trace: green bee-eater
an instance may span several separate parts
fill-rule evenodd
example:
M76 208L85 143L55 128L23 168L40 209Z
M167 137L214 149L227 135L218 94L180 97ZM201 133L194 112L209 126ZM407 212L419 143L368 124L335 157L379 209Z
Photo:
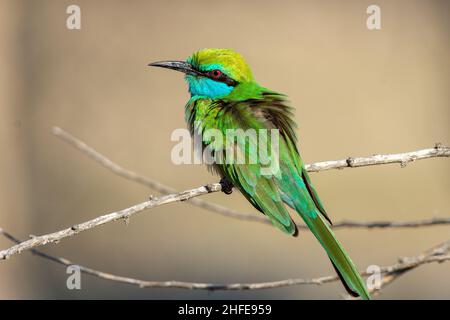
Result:
M224 193L230 193L233 186L239 190L253 206L268 217L275 226L290 235L297 235L297 228L286 208L285 204L297 212L324 248L348 292L364 299L370 298L364 282L352 261L334 235L330 227L331 222L308 175L296 145L295 125L291 108L286 100L286 96L263 87L256 82L249 67L241 55L229 49L204 49L195 53L185 61L166 61L151 63L150 66L167 68L184 72L191 96L185 108L185 115L192 134L199 134L202 138L203 147L218 152L221 147L224 155L238 153L250 156L258 150L258 140L250 139L244 144L229 140L225 147L213 144L211 137L205 137L208 130L217 130L224 135L231 129L253 130L268 129L277 129L279 133L278 148L270 157L277 157L279 171L272 175L262 174L263 165L259 162L253 163L236 163L232 161L215 162L209 166L220 175Z

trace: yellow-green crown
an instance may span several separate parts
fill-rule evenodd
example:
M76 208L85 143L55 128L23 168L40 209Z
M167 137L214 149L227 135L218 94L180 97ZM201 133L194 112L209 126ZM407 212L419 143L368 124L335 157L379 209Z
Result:
M198 51L193 54L186 60L196 68L203 71L214 69L220 69L233 79L239 82L248 82L253 81L253 76L249 66L245 61L242 55L230 49L207 48Z

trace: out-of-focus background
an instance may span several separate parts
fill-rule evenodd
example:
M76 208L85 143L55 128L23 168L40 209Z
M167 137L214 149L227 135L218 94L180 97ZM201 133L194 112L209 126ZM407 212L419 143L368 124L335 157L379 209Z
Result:
M170 59L184 59L194 51L207 47L233 48L245 55L259 83L288 95L296 108L301 150L306 163L379 153L394 153L432 147L435 142L450 143L449 73L450 5L448 1L258 1L35 1L1 0L0 10L0 226L19 237L51 232L142 201L155 192L112 174L51 134L52 126L57 125L82 139L123 166L181 190L217 180L201 166L175 166L170 159L172 130L184 127L184 105L189 96L181 74L147 67L148 62ZM310 232L302 231L298 239L289 237L270 226L234 220L183 203L156 208L132 218L129 225L112 223L43 248L45 252L65 257L79 264L121 275L152 280L180 280L206 282L256 282L295 277L310 278L334 273L328 259ZM411 164L402 169L395 165L314 173L312 178L333 220L349 219L398 221L449 216L450 167L448 159L430 159ZM339 283L316 286L303 286L260 291L207 292L172 289L142 289L86 276L82 276L82 290L66 289L66 268L25 253L0 262L0 298L273 298L278 299L339 298L343 290ZM340 230L336 232L358 266L393 264L401 256L414 255L448 238L449 226L412 229L378 230ZM450 298L450 265L430 264L407 274L384 290L380 298ZM203 198L246 212L259 214L236 192L229 196L214 194ZM381 6L382 30L371 31L366 28L367 8L371 3ZM66 8L73 3L81 7L81 30L68 30ZM0 249L12 244L1 238Z

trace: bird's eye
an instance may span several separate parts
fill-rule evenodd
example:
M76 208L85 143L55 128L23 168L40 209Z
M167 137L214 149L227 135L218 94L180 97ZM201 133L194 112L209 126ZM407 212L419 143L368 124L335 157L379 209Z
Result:
M221 77L222 73L220 70L214 69L216 70L209 71L210 78L211 77L215 79L219 79Z

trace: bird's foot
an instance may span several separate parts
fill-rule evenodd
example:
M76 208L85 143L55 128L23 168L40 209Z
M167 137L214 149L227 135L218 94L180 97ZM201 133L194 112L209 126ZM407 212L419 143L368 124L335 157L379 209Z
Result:
M221 187L222 192L228 195L230 195L233 191L233 185L227 178L223 177L220 181Z

